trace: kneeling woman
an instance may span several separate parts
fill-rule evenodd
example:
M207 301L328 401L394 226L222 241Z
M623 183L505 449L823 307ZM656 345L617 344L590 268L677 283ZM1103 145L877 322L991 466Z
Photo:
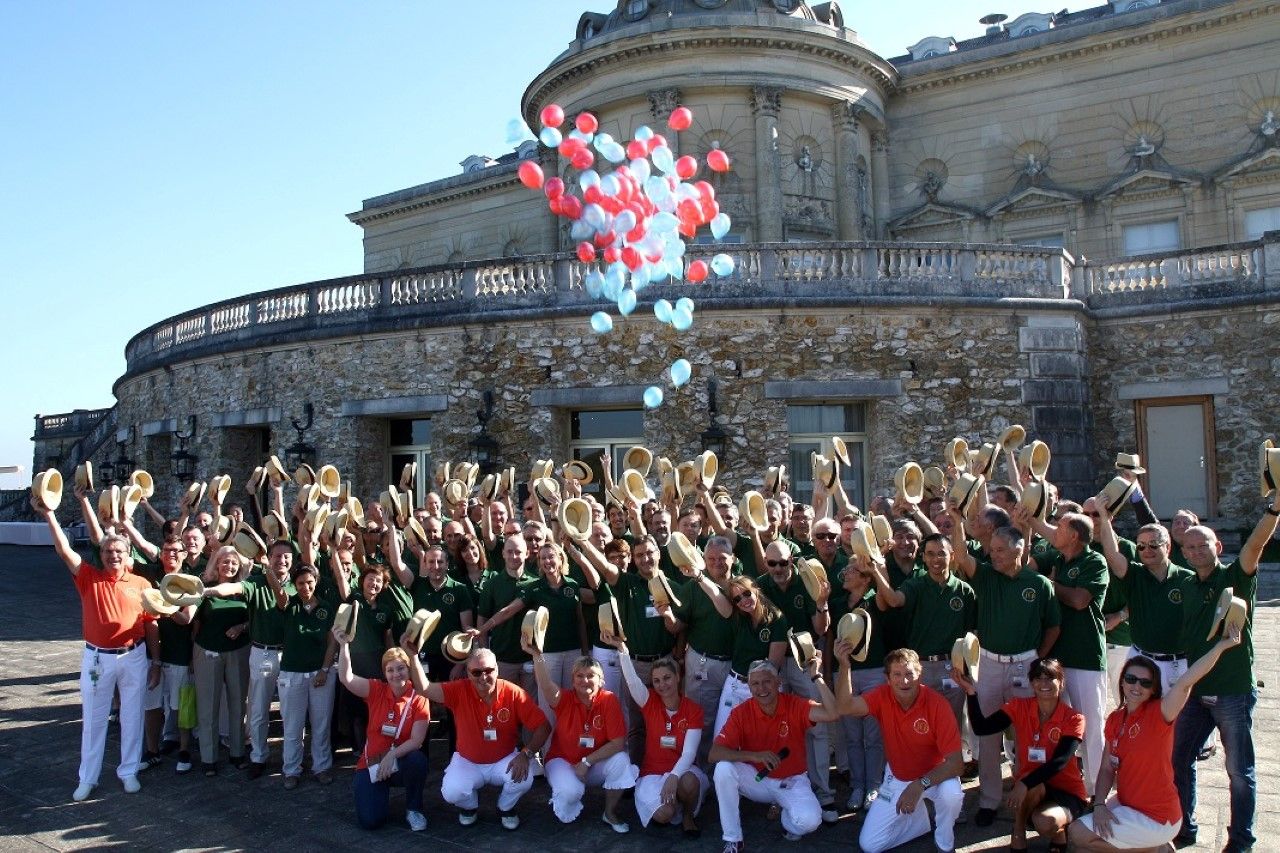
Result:
M1079 764L1073 758L1085 732L1085 718L1062 700L1065 681L1064 669L1055 658L1040 658L1030 666L1029 675L1034 697L1011 699L989 717L982 714L973 683L961 673L952 671L957 683L967 694L969 717L974 733L980 736L997 734L1012 726L1015 732L1019 777L1008 795L1008 804L1014 816L1010 850L1027 850L1027 823L1031 823L1040 835L1049 839L1051 852L1066 851L1066 827L1085 812L1087 796Z
M341 645L338 665L341 682L353 695L364 699L368 708L368 725L364 747L353 779L357 819L362 828L375 829L385 823L389 810L389 795L391 786L404 786L406 794L406 820L413 832L424 830L428 824L423 809L423 793L428 769L426 756L420 751L431 718L426 697L414 691L411 680L411 669L415 662L401 647L390 648L381 656L385 682L361 677L353 674L348 636L335 627L334 636Z

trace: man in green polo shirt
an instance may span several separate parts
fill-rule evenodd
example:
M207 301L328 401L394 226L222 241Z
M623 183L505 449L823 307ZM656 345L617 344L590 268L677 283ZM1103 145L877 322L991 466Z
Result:
M423 609L440 613L441 619L433 635L435 642L430 642L418 653L432 679L443 682L462 675L462 664L449 661L442 653L440 642L449 634L456 631L469 631L473 626L473 613L474 605L470 588L447 575L448 559L442 544L427 548L423 553L418 574L414 576L402 571L398 573L403 584L411 591L414 611Z
M1086 723L1083 744L1084 788L1091 798L1105 748L1104 730L1107 698L1105 631L1102 608L1109 582L1109 573L1105 558L1089 547L1093 537L1093 525L1088 516L1067 512L1058 519L1052 544L1061 556L1061 563L1055 566L1051 576L1054 591L1062 610L1061 633L1050 654L1058 659L1064 668L1066 697L1069 705L1084 716Z
M1216 606L1224 588L1230 587L1234 596L1247 602L1248 614L1238 646L1224 653L1208 675L1194 685L1191 697L1177 721L1173 754L1174 776L1183 812L1179 841L1195 843L1198 828L1195 820L1197 759L1211 732L1217 729L1223 747L1230 788L1230 818L1226 851L1250 851L1256 841L1253 830L1257 791L1252 719L1258 695L1253 670L1252 618L1255 606L1258 564L1264 547L1274 534L1280 514L1280 489L1244 544L1237 559L1225 567L1220 561L1223 546L1211 529L1195 524L1183 534L1182 551L1195 573L1182 581L1182 643L1190 663L1206 655L1217 641Z
M499 677L516 684L530 693L535 685L531 659L520 646L520 620L514 618L523 608L520 590L535 579L524 571L527 558L527 544L521 535L507 536L503 544L503 570L494 574L482 589L478 607L480 640L494 653L498 663Z

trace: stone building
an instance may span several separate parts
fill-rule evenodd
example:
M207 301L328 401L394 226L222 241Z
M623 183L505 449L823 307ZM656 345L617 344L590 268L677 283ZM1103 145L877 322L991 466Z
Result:
M902 461L934 462L952 435L987 441L1015 421L1055 449L1050 477L1081 498L1105 481L1116 449L1138 450L1149 463L1148 491L1161 514L1185 505L1229 528L1254 519L1257 444L1277 427L1272 404L1280 358L1280 73L1274 67L1280 12L1269 0L1117 0L1080 12L986 17L987 33L971 40L926 36L898 57L880 58L860 41L837 4L778 0L621 0L612 12L582 14L570 46L525 88L521 111L532 127L545 104L598 114L602 129L625 140L642 123L660 128L678 103L694 110L693 128L670 136L674 148L698 155L716 144L734 157L734 171L710 177L735 227L720 246L694 245L694 257L727 250L738 263L732 275L702 285L666 284L644 291L641 308L601 338L586 323L599 306L588 297L567 230L516 178L520 159L537 158L549 173L560 167L552 153L531 142L502 157L470 156L460 174L366 200L349 218L364 231L365 274L274 290L198 308L140 331L126 347L127 371L114 385L118 402L73 456L126 458L149 469L171 497L183 486L173 474L175 451L191 453L199 477L225 471L241 483L264 454L309 445L316 457L336 463L362 494L376 492L405 461L487 456L493 466L622 450L637 441L673 458L690 458L707 444L720 445L730 488L759 483L766 465L789 462L805 495L809 453L841 434L855 453L845 487L857 502L886 489ZM694 380L645 412L641 394L680 355L694 363ZM652 318L652 299L697 298L696 325L680 334ZM36 465L51 456L37 434Z

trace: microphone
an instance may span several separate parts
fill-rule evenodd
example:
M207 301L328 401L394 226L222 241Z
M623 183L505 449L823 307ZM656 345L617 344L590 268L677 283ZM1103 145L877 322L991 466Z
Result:
M756 774L755 781L762 781L767 776L770 771L768 768L763 768ZM784 746L777 754L780 760L784 760L788 757L790 752L789 747Z

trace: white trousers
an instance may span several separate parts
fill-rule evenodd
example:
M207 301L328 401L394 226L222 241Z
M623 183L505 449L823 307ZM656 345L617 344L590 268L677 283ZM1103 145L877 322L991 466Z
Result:
M572 765L562 758L552 759L546 763L545 773L552 790L551 803L555 815L563 823L571 823L581 814L586 786L600 786L606 789L615 790L633 788L638 777L638 769L632 765L626 752L622 751L602 762L595 764L588 770L585 781L578 778Z
M1085 730L1082 746L1082 755L1084 774L1084 786L1088 797L1092 798L1105 747L1105 727L1107 695L1106 672L1064 668L1067 703L1085 717Z
M1188 666L1186 658L1181 658L1171 661L1163 661L1150 658L1160 671L1162 683L1162 692L1168 692L1187 670ZM1140 655L1147 655L1142 650L1135 646L1130 646L1125 660Z
M1035 651L1031 650L1014 662L1002 662L984 652L980 662L979 679L975 689L983 715L992 715L1009 699L1017 697L1031 697L1033 693L1027 672L1035 658ZM980 737L979 768L980 789L979 808L999 809L1003 792L1001 763L1002 751L1002 733Z
M911 814L899 814L896 807L897 799L911 782L895 778L887 767L877 798L866 814L858 841L864 853L881 853L927 833L930 828L930 820L924 800L931 800L934 804L936 828L934 832L934 842L939 850L950 851L955 847L954 825L963 805L963 789L959 778L952 777L927 789Z
M591 656L601 663L604 675L603 683L606 689L618 696L620 700L626 695L623 691L622 676L618 659L618 653L616 649L594 646L591 651ZM570 679L570 688L573 681Z
M501 786L497 805L500 811L511 811L532 786L535 776L532 762L523 782L514 782L508 769L518 752L513 752L496 762L485 764L474 763L455 752L444 772L441 789L443 800L465 811L475 810L479 803L478 789L486 785Z
M276 694L280 668L281 651L261 649L255 646L250 648L249 663L249 678L247 710L250 745L250 761L265 764L269 756L268 737L271 704ZM336 676L331 673L329 681L335 680Z
M747 683L737 679L734 675L730 674L725 680L715 718L713 738L718 735L725 725L732 710L751 697L750 689Z
M714 780L719 808L723 840L727 842L742 842L743 836L740 815L740 798L745 797L753 802L773 804L780 807L782 826L787 833L805 835L814 831L821 823L821 808L809 782L807 774L799 774L783 779L764 778L757 781L757 768L747 763L722 761L715 765Z
M661 797L662 790L667 778L672 774L652 774L641 777L637 782L634 797L636 809L642 825L647 827L656 811L662 806ZM709 786L709 781L705 773L695 765L685 772L694 774L698 781L699 789L698 797L693 813L696 817L701 808ZM676 822L683 819L683 808L677 799L674 804L675 808L671 821Z
M730 662L706 657L691 646L686 650L685 661L684 693L702 708L704 715L703 735L699 745L698 761L705 764L714 736L719 703L725 682L729 680Z
M82 705L82 733L79 784L97 785L103 763L110 710L114 693L118 690L120 695L121 761L117 768L117 778L124 779L138 774L143 744L143 707L149 660L143 643L126 653L117 655L101 653L85 648L83 652L80 685Z
M284 732L283 745L283 775L288 777L301 775L304 746L304 729L309 720L311 730L311 743L312 773L326 772L332 765L330 735L337 675L331 671L322 687L314 687L315 673L279 672L278 686ZM263 761L267 758L264 750Z

